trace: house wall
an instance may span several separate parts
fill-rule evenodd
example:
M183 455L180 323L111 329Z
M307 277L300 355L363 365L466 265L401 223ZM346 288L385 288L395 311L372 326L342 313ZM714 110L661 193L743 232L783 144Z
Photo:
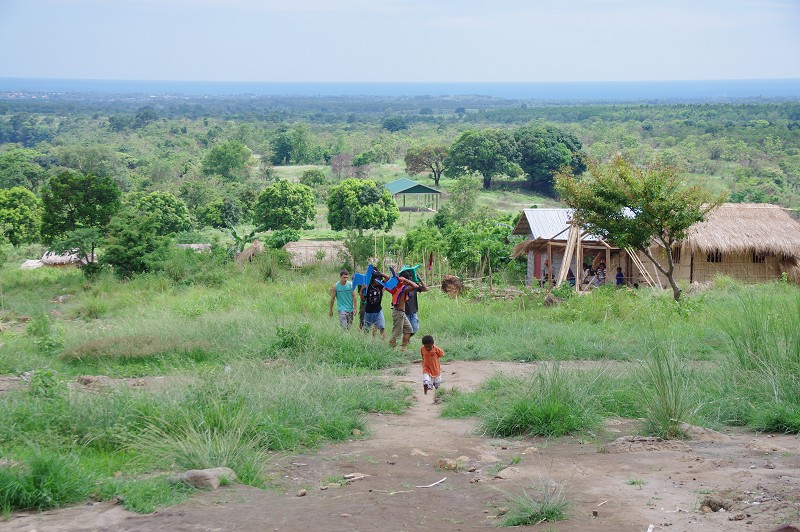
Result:
M765 255L763 263L754 262L752 253L739 254L721 253L721 262L709 262L707 253L696 252L690 255L686 250L682 250L680 261L675 264L675 279L694 282L704 282L711 281L720 274L747 283L755 283L772 281L780 278L779 258L774 255ZM638 254L651 276L657 271L650 261L642 253ZM643 276L637 270L634 274L641 287L645 284ZM658 271L658 276L663 286L669 286L666 277ZM655 255L658 260L665 258L659 249Z

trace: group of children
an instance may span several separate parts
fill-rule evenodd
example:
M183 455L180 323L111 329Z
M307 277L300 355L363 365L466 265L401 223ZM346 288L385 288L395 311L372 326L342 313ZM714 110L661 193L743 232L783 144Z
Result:
M348 269L340 270L339 281L330 290L329 316L333 316L333 306L335 301L340 324L345 330L353 326L358 298L361 302L359 316L359 325L361 329L374 335L378 330L385 339L385 319L383 315L382 302L384 289L392 294L392 328L389 343L394 348L399 337L401 341L401 350L405 351L410 339L419 329L417 293L429 290L422 277L418 276L414 268L406 268L400 271L392 288L388 288L392 277L370 268L372 274L367 276L366 285L353 285ZM423 364L423 390L426 395L429 390L438 389L441 382L441 373L439 359L445 353L435 345L432 335L425 335L422 340L421 356Z

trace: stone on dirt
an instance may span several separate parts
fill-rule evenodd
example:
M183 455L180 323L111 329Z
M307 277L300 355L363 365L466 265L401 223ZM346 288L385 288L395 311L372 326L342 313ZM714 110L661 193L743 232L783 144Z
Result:
M711 496L704 499L701 503L701 508L705 512L704 508L707 507L713 512L717 512L721 510L727 510L731 507L731 503L722 499L721 497L717 496Z
M177 483L183 482L197 489L209 489L214 490L218 489L223 478L229 481L236 481L238 477L234 471L227 467L218 467L209 469L197 470L189 470L181 474L171 477L170 482Z
M434 465L435 468L441 470L450 470L457 471L463 469L463 464L460 460L456 460L447 458L441 458L436 461Z

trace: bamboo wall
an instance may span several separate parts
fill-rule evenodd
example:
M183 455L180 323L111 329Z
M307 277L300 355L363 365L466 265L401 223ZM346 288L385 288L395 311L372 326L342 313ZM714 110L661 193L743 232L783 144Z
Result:
M707 253L696 252L690 255L687 250L682 250L680 261L675 264L675 279L693 282L706 282L711 281L716 277L722 275L747 283L756 283L772 281L780 278L779 258L774 255L765 255L763 263L753 261L753 253L737 254L721 253L721 262L709 262ZM652 275L656 271L652 264L643 254L639 253L639 256ZM666 278L663 274L657 273L664 287L668 285ZM658 249L658 253L654 255L660 261L664 259L662 251ZM642 281L638 282L642 286Z

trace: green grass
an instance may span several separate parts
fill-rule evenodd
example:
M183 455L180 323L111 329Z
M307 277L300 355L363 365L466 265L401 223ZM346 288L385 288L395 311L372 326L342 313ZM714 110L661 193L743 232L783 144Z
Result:
M566 519L566 512L569 506L569 502L566 497L564 483L551 485L547 480L543 480L539 496L535 497L525 489L519 496L509 496L509 510L500 522L500 526L506 527L513 526L526 526L539 524L545 522L553 522Z
M469 393L450 393L443 396L444 406L442 412L443 417L460 417L474 415L481 419L481 430L483 434L494 437L531 436L560 436L596 426L600 419L596 404L588 392L587 382L577 374L561 369L558 364L551 364L532 376L523 378L497 375L489 379L479 390Z
M1 510L63 505L95 494L101 498L121 496L131 510L149 511L181 501L189 493L166 482L166 474L184 468L229 465L247 484L262 485L271 452L303 449L350 438L355 428L368 434L363 415L368 412L402 412L408 405L408 391L390 386L372 377L381 370L397 375L407 371L406 362L417 358L418 336L406 355L356 330L342 331L335 318L327 318L328 289L337 279L336 266L319 266L292 273L277 265L266 275L263 266L225 264L209 258L179 260L164 274L147 274L122 282L105 273L88 282L78 270L20 270L10 261L0 271L0 375L28 374L30 381L19 389L0 394L0 456L20 465L3 469ZM800 288L782 283L746 286L721 278L712 289L676 304L669 294L656 291L598 290L546 309L541 292L506 302L479 297L476 287L454 300L434 288L420 297L421 335L433 333L447 360L547 361L530 377L493 376L474 392L440 389L444 417L478 416L483 433L497 437L571 434L597 426L605 415L646 419L641 431L678 437L677 420L706 426L745 425L761 431L800 433ZM165 376L166 385L86 393L67 383L84 374L107 375L111 378ZM78 484L58 494L29 477L35 466L56 476L55 465ZM569 361L599 361L590 368L567 369ZM47 442L34 453L29 442Z

